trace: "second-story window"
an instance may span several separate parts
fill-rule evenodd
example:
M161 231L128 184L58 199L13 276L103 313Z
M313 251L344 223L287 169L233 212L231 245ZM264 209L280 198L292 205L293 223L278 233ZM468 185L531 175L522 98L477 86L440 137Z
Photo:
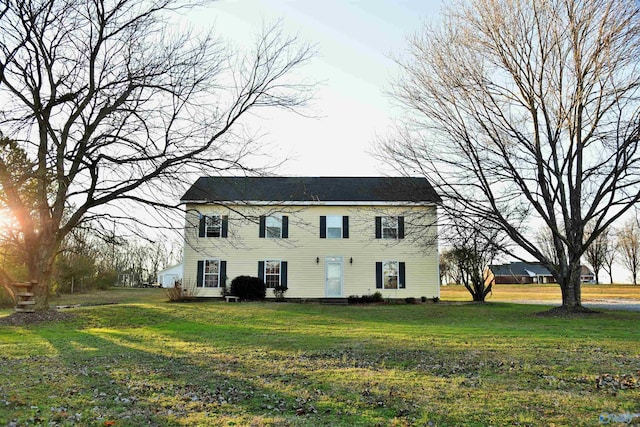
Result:
M395 239L398 238L398 218L394 216L387 217L382 217L382 237L385 238Z
M282 220L280 217L272 216L268 216L266 219L266 237L273 238L280 238L282 235Z
M376 239L404 239L404 216L375 216Z
M211 215L209 216L205 216L205 237L221 237L222 233L222 220L220 215Z
M272 215L268 216L260 216L259 238L288 238L288 217L283 215Z
M349 237L349 216L341 216L334 215L330 216L320 216L320 238L334 239L347 238Z
M327 216L326 233L327 238L331 239L332 238L342 238L342 216Z
M228 233L228 217L223 215L213 214L209 214L205 215L201 215L199 223L199 237L214 238L226 238Z

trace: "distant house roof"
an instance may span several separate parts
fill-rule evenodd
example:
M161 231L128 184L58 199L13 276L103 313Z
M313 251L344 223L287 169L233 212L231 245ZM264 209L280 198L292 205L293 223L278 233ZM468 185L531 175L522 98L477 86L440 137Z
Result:
M534 262L512 262L512 263L500 265L493 265L488 266L495 276L526 276L530 277L543 276L552 276L552 273L545 267L542 264Z
M441 200L427 179L407 177L200 177L181 198L181 203L199 203L233 201L282 202L398 202L435 203Z
M595 276L594 274L587 266L583 265L581 267L581 275L584 276Z
M548 269L538 262L511 262L513 263L498 265L490 265L489 269L493 272L494 276L527 276L531 277L540 276L552 276L552 273ZM581 269L581 276L592 276L594 275L588 267L582 264Z

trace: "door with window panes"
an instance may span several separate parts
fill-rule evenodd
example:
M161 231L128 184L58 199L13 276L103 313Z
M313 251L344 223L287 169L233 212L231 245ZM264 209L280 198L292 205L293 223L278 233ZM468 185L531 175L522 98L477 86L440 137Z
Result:
M342 257L327 257L325 261L326 266L325 287L325 296L330 298L333 297L343 297L343 261Z

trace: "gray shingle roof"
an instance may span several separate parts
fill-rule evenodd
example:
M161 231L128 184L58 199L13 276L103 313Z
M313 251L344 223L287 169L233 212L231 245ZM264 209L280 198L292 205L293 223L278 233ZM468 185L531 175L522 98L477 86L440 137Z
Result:
M181 198L182 203L196 202L253 201L276 202L401 202L432 203L439 202L440 198L426 178L405 177L200 177Z
M536 276L552 276L551 272L545 267L539 263L531 262L512 262L514 263L499 265L492 265L489 267L495 276L527 276L531 277Z
M490 265L489 268L495 276L527 276L531 277L536 276L552 276L552 273L543 265L537 262L513 262L509 264L497 265ZM594 275L587 266L581 265L581 275Z

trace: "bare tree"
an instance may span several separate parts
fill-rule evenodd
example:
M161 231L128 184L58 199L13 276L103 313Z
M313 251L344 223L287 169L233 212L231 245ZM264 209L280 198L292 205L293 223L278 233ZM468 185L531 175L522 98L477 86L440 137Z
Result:
M595 276L596 283L600 283L599 275L599 271L606 267L608 257L609 258L613 259L609 253L612 249L611 239L609 233L609 229L604 229L598 237L594 239L589 247L585 251L584 256L586 261L593 269ZM585 240L589 240L590 234L592 233L591 226L587 225L585 232Z
M637 286L638 280L638 275L640 272L640 224L637 218L631 218L618 230L617 237L617 246L619 254L620 254L622 263L631 274L633 284Z
M617 243L613 237L614 236L610 236L607 241L607 249L605 253L603 268L609 276L610 280L610 284L614 284L613 273L613 266L616 260L618 251Z
M556 247L554 243L553 233L549 228L545 226L540 229L536 235L536 242L542 254L553 263L559 263L559 258Z
M439 268L440 284L449 284L453 280L455 280L455 263L452 249L450 248L442 251L439 255Z
M464 285L471 295L474 302L484 302L487 296L492 290L492 284L485 276L485 272L499 252L504 251L502 234L499 230L491 228L467 215L462 215L457 209L447 212L442 212L444 218L441 239L449 244L450 248L446 253L450 266L449 274L453 277L456 283Z
M479 0L458 2L444 13L444 22L432 25L410 40L410 57L399 61L404 73L392 92L408 112L395 137L381 143L379 153L409 175L423 174L431 179L445 202L455 200L483 221L503 230L518 246L549 268L561 287L563 308L570 311L581 310L580 259L596 238L640 199L639 113L638 90L640 86L640 4L623 0L558 0L540 1ZM558 262L549 258L529 234L532 219L541 220L550 231ZM586 224L593 224L589 238L583 238Z
M10 0L0 5L0 130L18 141L33 167L21 178L11 174L12 165L0 160L0 185L4 206L16 220L22 256L29 272L29 279L37 281L36 310L47 309L52 265L62 239L82 222L123 219L140 213L140 208L133 210L129 204L141 203L158 208L174 205L161 198L183 177L192 180L192 173L209 174L241 170L248 174L247 156L260 149L247 132L245 117L264 106L295 110L309 100L311 85L293 82L291 72L311 58L312 48L282 34L279 25L264 29L252 51L243 56L233 52L210 33L200 34L181 28L185 15L196 6L212 3L177 0L122 1L46 0L21 1ZM27 196L20 191L20 181L26 178L35 182L35 192Z

